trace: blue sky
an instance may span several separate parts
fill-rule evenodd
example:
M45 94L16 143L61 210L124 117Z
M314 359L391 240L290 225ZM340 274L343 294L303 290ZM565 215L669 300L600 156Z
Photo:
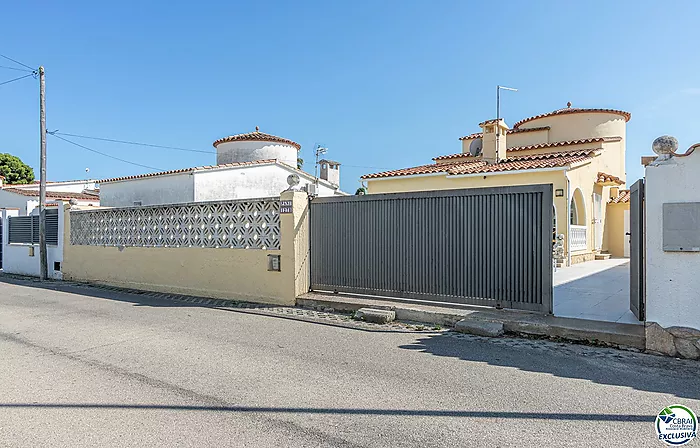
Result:
M330 148L328 157L342 162L342 188L354 192L363 173L430 163L433 156L461 151L459 137L479 130L477 123L495 116L495 85L517 86L519 93L504 92L501 111L509 125L522 118L564 107L569 100L576 107L618 108L631 112L627 145L628 185L641 176L640 155L649 154L652 139L666 133L678 137L682 150L700 140L700 63L696 22L700 14L700 2L604 1L489 2L428 0L328 2L324 1L74 2L9 2L0 17L0 52L29 65L46 67L48 129L63 132L213 151L214 139L256 128L300 142L306 170L313 172L313 149L317 142ZM18 155L38 171L38 82L30 78L0 86L0 151ZM48 178L52 180L84 178L87 167L93 179L141 173L149 170L99 156L48 136ZM183 152L74 139L78 143L118 157L163 170L216 163L214 154ZM0 68L0 82L24 74Z

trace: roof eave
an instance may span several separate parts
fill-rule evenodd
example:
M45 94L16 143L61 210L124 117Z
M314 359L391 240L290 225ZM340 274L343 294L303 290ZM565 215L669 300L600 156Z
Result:
M446 177L449 179L476 177L490 176L499 175L505 175L518 174L538 172L546 172L565 171L569 169L569 166L562 166L560 167L538 168L534 168L518 170L509 170L486 172L475 173L455 174L448 174Z

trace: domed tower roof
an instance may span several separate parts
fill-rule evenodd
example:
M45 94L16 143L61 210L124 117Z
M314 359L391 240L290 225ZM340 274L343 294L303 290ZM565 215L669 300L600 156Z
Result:
M631 119L631 114L625 111L613 109L597 108L579 108L571 107L571 103L569 101L566 108L559 109L551 112L538 115L521 120L513 125L513 129L518 129L522 124L543 118L561 115L583 113L603 113L621 115L627 123Z
M253 132L233 135L216 140L213 144L215 148L222 143L245 141L257 141L279 143L294 146L299 150L301 146L297 143L288 139L265 133L259 131L259 127L256 126L256 130Z

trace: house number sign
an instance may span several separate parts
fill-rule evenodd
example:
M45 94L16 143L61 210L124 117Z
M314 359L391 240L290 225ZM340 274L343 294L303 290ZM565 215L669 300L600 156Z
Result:
M290 200L284 200L280 201L280 213L283 214L287 214L292 213L292 201Z

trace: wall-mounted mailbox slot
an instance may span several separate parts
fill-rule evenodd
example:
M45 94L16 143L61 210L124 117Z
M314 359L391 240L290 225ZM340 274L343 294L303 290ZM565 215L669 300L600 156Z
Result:
M700 202L694 203L663 203L663 251L689 252L700 252Z
M272 254L268 254L268 271L280 271L281 269L281 261L280 263L281 256L279 255Z

